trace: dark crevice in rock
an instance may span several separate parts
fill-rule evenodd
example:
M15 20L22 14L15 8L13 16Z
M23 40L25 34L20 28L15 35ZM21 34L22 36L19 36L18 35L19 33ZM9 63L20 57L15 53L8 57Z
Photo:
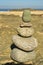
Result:
M17 47L13 42L11 46L10 47L12 51L15 47L16 48L22 51L27 52L32 52L34 50L28 51L26 51L22 49Z
M16 64L13 62L9 62L11 63L6 63L1 65L33 65L31 64L26 64L20 63Z

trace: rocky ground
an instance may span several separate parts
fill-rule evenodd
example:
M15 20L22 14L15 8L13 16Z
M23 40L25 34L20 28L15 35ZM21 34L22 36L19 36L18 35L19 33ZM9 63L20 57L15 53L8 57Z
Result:
M22 22L22 18L18 16L10 15L2 15L1 13L0 18L0 65L3 64L8 63L6 62L10 63L8 62L13 62L10 57L11 48L12 42L12 36L16 34L17 34L16 27L18 27L21 22ZM36 48L38 55L37 53L38 62L40 58L43 58L43 16L37 15L32 15L31 18L32 16L31 21L32 25L33 23L33 27L35 31L35 32L33 36L37 38L38 42L39 45L37 49Z

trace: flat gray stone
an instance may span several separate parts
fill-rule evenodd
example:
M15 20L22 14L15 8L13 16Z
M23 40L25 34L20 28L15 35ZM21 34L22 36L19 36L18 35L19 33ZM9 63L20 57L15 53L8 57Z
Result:
M25 62L35 59L36 55L36 52L35 51L29 52L25 52L20 50L16 48L14 48L11 52L11 58L16 61L21 62Z
M28 37L33 35L34 31L35 30L31 27L25 27L21 28L23 27L18 27L17 30L18 34L19 34L24 37Z
M21 27L26 26L31 27L29 26L33 27L32 26L31 22L26 23L24 22L20 23L20 25Z
M35 49L38 45L37 40L33 37L25 38L21 37L18 35L14 35L12 39L14 44L19 48L25 50L26 51L30 51Z

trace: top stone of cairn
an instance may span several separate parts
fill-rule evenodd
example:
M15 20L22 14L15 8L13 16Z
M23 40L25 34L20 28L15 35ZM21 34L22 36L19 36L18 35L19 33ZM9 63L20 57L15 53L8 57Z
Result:
M29 22L31 19L31 12L28 10L24 10L23 14L23 18L22 16L24 22Z

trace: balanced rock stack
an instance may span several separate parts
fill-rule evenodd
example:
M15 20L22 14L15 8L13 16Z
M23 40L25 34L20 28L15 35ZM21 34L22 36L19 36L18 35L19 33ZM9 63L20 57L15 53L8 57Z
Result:
M23 21L17 29L18 34L13 36L12 40L13 40L14 45L16 46L11 52L11 58L16 61L19 62L23 63L31 61L35 59L36 55L35 49L37 46L37 41L33 36L34 30L31 23L30 24L31 16L30 11L29 10L25 10L23 13L23 18L22 16Z

